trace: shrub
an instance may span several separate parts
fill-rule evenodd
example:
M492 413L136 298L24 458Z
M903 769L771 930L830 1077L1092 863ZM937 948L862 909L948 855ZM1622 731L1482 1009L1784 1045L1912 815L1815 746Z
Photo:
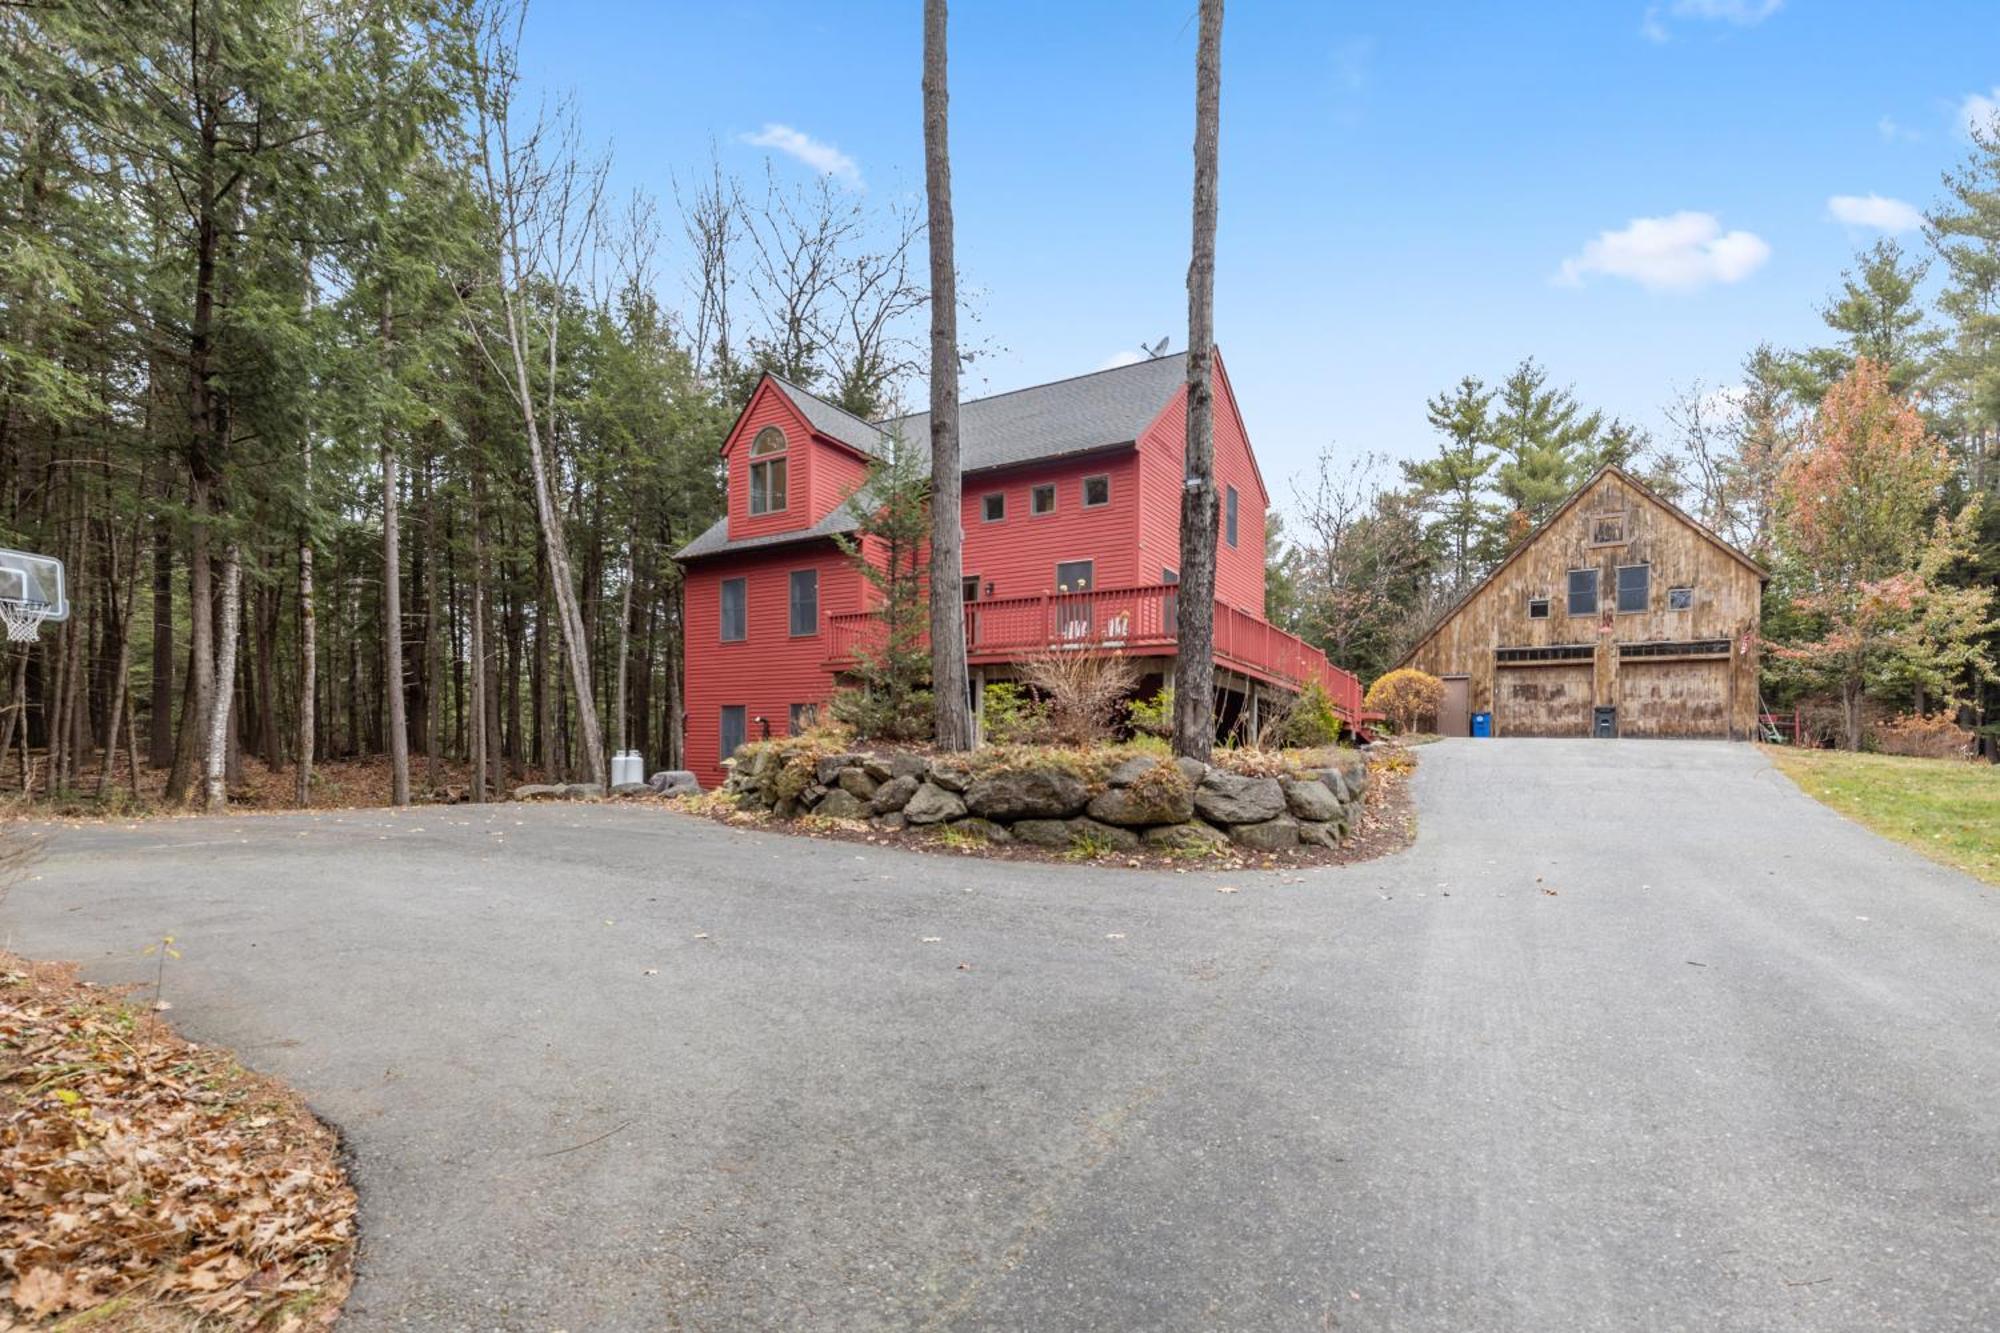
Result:
M1044 736L1052 743L1079 746L1098 744L1109 739L1121 705L1138 681L1138 669L1128 658L1091 651L1053 649L1038 653L1025 661L1021 671L1028 685L1040 695L1045 718Z
M1310 681L1265 732L1264 742L1284 748L1310 749L1333 744L1340 738L1341 720L1328 693L1318 681Z
M1173 727L1174 695L1172 685L1166 685L1149 699L1134 699L1127 702L1126 707L1128 724L1134 732L1147 737L1171 738Z
M983 726L985 739L991 744L1008 745L1032 743L1040 738L1045 724L1045 709L1015 682L995 682L985 685L983 700Z
M860 737L885 740L926 740L930 738L932 725L932 695L928 689L896 691L862 688L851 688L837 691L831 700L830 709L836 721L852 729Z
M1917 713L1903 714L1875 724L1870 734L1875 748L1886 754L1930 758L1969 758L1973 752L1975 737L1973 732L1959 725L1952 715L1942 712L1930 715Z
M1383 675L1370 686L1365 701L1367 707L1382 712L1399 732L1414 732L1420 720L1435 716L1444 696L1444 684L1438 678L1412 668L1402 668Z

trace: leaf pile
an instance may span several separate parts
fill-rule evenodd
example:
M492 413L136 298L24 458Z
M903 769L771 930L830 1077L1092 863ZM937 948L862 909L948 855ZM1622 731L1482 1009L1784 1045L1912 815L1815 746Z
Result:
M330 1324L350 1284L356 1198L337 1160L337 1141L293 1091L238 1066L225 1052L200 1049L110 992L76 980L73 969L0 955L0 1333L90 1311L90 1328L307 1330Z

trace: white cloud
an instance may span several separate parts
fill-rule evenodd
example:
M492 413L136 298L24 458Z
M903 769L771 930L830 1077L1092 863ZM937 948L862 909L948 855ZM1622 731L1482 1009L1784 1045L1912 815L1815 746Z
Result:
M1839 195L1828 198L1828 211L1834 219L1849 226L1872 228L1894 234L1914 230L1923 224L1923 216L1916 207L1904 201L1875 194L1863 196Z
M1724 232L1718 218L1705 212L1683 211L1665 217L1632 219L1623 229L1604 231L1586 244L1578 255L1565 259L1555 281L1563 285L1580 285L1587 274L1598 274L1630 280L1650 290L1690 290L1716 283L1735 283L1750 275L1768 259L1772 249L1761 237L1744 230Z
M1969 139L1976 128L1994 134L2000 134L2000 97L2000 86L1996 86L1987 94L1975 93L1969 94L1963 99L1959 111L1961 126Z
M1917 130L1904 126L1891 116L1885 115L1877 121L1878 134L1885 142L1916 142L1922 137Z
M860 170L855 160L834 146L784 124L767 123L759 132L740 136L744 143L777 151L793 158L819 173L832 176L845 184L859 188L863 183Z
M1742 27L1754 26L1775 14L1782 6L1784 0L1672 0L1667 5L1648 5L1643 14L1639 33L1647 40L1656 43L1665 43L1672 39L1667 19L1720 22Z

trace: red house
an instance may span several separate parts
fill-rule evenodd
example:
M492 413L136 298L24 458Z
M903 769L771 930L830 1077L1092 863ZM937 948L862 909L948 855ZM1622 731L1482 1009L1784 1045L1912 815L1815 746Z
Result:
M974 684L1008 677L1015 662L1052 648L1089 647L1142 658L1150 676L1171 677L1184 447L1185 355L1173 355L961 404L966 645ZM686 763L708 786L724 778L721 761L744 741L797 731L823 708L860 645L880 626L865 604L872 591L833 538L856 527L853 497L895 433L927 454L928 414L869 423L773 375L763 377L721 447L727 473L727 515L677 554L685 569ZM1318 678L1350 717L1359 713L1359 685L1310 646L1264 619L1265 515L1269 501L1220 356L1215 359L1215 473L1221 496L1214 651L1224 720Z

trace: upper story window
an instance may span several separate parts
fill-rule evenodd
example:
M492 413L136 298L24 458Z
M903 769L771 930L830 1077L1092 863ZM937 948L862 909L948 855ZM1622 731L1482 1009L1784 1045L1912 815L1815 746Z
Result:
M1582 616L1595 615L1597 611L1599 571L1595 569L1581 569L1568 571L1567 602L1567 611L1570 616Z
M1531 597L1528 601L1528 618L1535 620L1547 620L1550 616L1550 599L1545 597Z
M1591 518L1590 545L1621 545L1627 541L1627 514L1623 512L1598 513Z
M818 633L818 606L819 572L814 569L791 571L789 578L789 633L793 636L809 636Z
M1622 613L1635 613L1647 611L1650 605L1650 566L1642 565L1622 566L1617 569L1617 610Z
M786 454L787 442L784 433L777 426L768 426L758 432L751 445L749 512L753 515L781 512L787 508L788 471Z
M747 579L739 577L723 580L720 586L720 639L725 642L740 642L747 638Z
M1238 524L1239 502L1238 491L1233 486L1226 488L1224 523L1226 543L1233 548L1238 545Z
M1006 511L1006 497L1004 493L991 493L982 497L982 517L985 522L998 522L1004 520Z
M1035 486L1031 492L1031 513L1035 515L1044 515L1056 512L1056 486L1051 483Z
M1110 501L1110 479L1108 475L1084 477L1082 485L1082 504L1085 508L1106 506Z

